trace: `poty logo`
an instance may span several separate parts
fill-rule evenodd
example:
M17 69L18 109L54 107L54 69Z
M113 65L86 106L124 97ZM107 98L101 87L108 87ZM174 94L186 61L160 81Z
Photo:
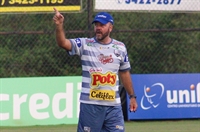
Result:
M92 73L91 76L92 81L91 84L92 87L96 87L100 85L106 85L115 86L117 77L115 73L109 72L108 72L105 74L100 73L96 72L94 73Z
M163 84L161 83L156 83L152 85L151 88L151 89L156 88L161 90L157 90L161 92L160 93L150 94L149 95L146 89L148 88L145 86L144 87L144 95L142 97L141 101L141 105L142 109L147 110L153 107L154 108L158 107L159 105L159 101L162 97L164 93L164 89L165 89Z

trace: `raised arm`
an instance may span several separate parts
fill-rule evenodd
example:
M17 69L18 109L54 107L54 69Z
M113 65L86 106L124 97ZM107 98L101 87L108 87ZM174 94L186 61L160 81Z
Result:
M63 27L64 17L56 8L54 8L55 14L53 18L54 22L56 26L56 40L58 45L63 48L69 51L71 51L72 45L71 47L71 43L69 39L66 39L64 29Z
M123 85L126 90L126 91L130 97L130 111L136 112L134 111L136 111L138 106L137 103L135 94L134 89L132 82L131 75L130 77L130 72L128 71L122 71L124 72L119 72L119 76L121 81Z

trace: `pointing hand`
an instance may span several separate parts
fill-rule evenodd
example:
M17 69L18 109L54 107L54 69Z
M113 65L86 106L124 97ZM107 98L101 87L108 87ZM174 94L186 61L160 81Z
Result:
M58 25L63 24L64 18L62 14L55 8L54 7L55 14L53 18L55 24Z

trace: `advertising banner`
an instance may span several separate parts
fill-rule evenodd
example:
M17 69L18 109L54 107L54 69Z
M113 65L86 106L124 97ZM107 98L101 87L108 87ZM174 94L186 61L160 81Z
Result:
M140 74L136 75L132 75L132 79L134 83L134 85L135 91L137 95L138 109L135 113L128 111L128 120L143 119L173 119L196 118L200 118L200 74ZM128 107L129 105L129 99L127 98Z
M185 12L191 12L200 11L200 0L95 0L95 10L99 10L120 11L168 11Z
M73 12L76 11L76 12L81 10L81 0L75 0L71 1L65 0L0 0L0 13L18 13L35 12L33 13L40 12L51 12L52 14L54 6L56 8L60 11L70 12L73 11Z
M73 124L77 124L78 120L79 108L79 101L81 86L81 79L83 78L76 76L78 77L50 77L16 78L1 78L0 81L0 126L21 126L40 125Z

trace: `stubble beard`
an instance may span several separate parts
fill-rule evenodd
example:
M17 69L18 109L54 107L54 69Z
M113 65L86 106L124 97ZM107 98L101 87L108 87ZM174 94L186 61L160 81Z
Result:
M109 36L110 33L109 30L103 34L101 33L101 36L98 35L98 36L96 35L96 38L98 41L103 41L104 39ZM99 37L98 37L99 36Z

